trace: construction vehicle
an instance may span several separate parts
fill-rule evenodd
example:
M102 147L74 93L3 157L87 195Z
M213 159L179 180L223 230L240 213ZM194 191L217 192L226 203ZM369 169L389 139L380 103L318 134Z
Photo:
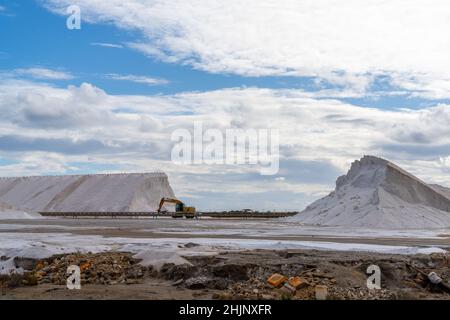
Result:
M160 213L162 212L162 208L165 203L170 203L175 204L175 213L171 214L173 218L181 218L185 217L186 218L191 219L196 217L196 208L194 207L190 207L186 206L183 202L177 199L169 198L161 198L158 210L157 212Z

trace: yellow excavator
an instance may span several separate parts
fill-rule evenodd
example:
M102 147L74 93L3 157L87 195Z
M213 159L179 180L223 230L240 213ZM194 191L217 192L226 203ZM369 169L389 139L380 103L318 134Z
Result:
M185 217L186 218L191 219L196 217L196 209L195 207L191 207L185 206L185 204L181 201L177 199L169 198L161 198L158 210L157 212L160 213L162 212L162 208L165 203L170 203L175 204L175 213L171 214L173 218L181 218Z

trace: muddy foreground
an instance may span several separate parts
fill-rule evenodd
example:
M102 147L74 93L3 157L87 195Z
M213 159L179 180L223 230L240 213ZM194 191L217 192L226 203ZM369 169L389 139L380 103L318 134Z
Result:
M306 250L254 250L237 252L223 252L213 256L185 257L192 265L179 265L167 264L156 270L152 267L141 266L138 260L132 258L132 254L124 252L109 252L97 254L70 254L55 256L46 260L17 259L16 264L28 270L24 275L0 276L0 299L191 299L316 299L315 291L316 285L325 285L328 290L327 299L450 299L450 292L443 286L430 283L426 275L432 271L440 276L446 285L450 279L450 256L446 254L418 255L413 256L365 253ZM299 276L305 284L293 292L282 288L274 288L266 282L273 273L279 273L288 277ZM67 277L66 272L68 265L80 265L82 290L67 290L66 285ZM368 290L366 268L374 264L381 268L381 290Z

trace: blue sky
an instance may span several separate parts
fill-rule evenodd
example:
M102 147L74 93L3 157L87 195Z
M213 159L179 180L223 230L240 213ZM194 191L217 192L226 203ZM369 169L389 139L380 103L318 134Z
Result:
M74 75L74 79L61 81L53 80L54 85L63 86L70 84L79 85L84 82L89 82L113 94L171 94L188 91L202 91L236 87L258 87L280 89L300 89L313 92L325 89L341 89L341 86L325 82L318 84L315 77L297 76L246 76L223 72L214 73L197 70L191 66L165 62L125 47L119 48L103 47L95 44L109 44L120 45L141 38L141 32L134 30L123 30L111 24L82 23L82 30L69 30L65 27L67 16L54 14L42 6L42 2L33 0L7 1L0 2L5 9L1 14L0 27L0 49L2 53L1 66L3 70L22 68L40 67L65 71ZM406 94L393 97L386 93L399 89L380 81L375 81L370 85L373 92L383 92L378 97L345 98L344 101L370 107L389 108L409 107L414 108L429 106L438 102L447 103L450 99L435 99L431 102L427 99L410 97ZM168 80L168 84L151 86L141 83L107 79L108 74L136 75Z
M0 22L0 36L2 40L0 50L8 56L2 59L2 69L12 69L39 66L52 69L60 69L74 74L76 78L69 81L54 81L55 85L65 86L72 84L78 85L83 82L89 82L104 89L113 94L171 94L179 92L212 90L230 87L254 86L258 87L319 89L313 80L305 77L247 77L230 74L214 74L196 70L189 66L161 62L156 59L150 59L144 55L131 49L102 47L93 44L97 43L122 44L139 38L139 32L121 30L111 25L83 23L81 30L69 30L65 27L67 17L53 14L41 6L38 1L27 0L12 2L8 1L8 14L4 14ZM130 74L165 79L169 81L167 85L153 86L125 81L116 81L105 78L105 74Z
M424 179L446 184L450 180L444 173L449 171L450 156L448 136L450 88L449 66L446 62L450 49L444 34L450 24L445 14L450 8L444 1L424 10L422 0L389 2L370 0L364 7L356 1L343 1L341 5L331 6L325 1L287 1L281 4L271 0L227 3L197 0L190 4L176 0L165 1L147 0L111 1L25 0L21 1L0 1L0 106L4 115L0 139L0 174L8 175L53 174L164 170L168 173L177 193L197 205L209 209L244 207L273 209L282 192L284 209L299 209L331 190L336 176L344 172L351 161L366 154L384 156L403 165ZM274 128L282 130L280 175L261 178L255 168L181 167L170 164L171 132L180 127L189 129L200 119L215 128ZM66 8L73 3L81 8L82 30L66 29ZM411 13L407 18L402 13L407 4Z

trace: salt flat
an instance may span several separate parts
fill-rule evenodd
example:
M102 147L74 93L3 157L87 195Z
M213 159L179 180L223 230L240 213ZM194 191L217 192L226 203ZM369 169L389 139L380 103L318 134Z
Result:
M198 254L207 254L225 250L260 249L304 249L362 251L407 254L441 252L450 248L450 228L421 230L415 229L389 230L354 228L350 231L346 228L341 227L309 226L286 219L268 220L218 220L214 219L182 220L166 218L152 219L79 219L46 218L27 220L0 220L0 255L9 256L25 256L38 258L60 253L79 251L84 252L98 252L112 250L139 252L150 249L154 250L179 251L181 255ZM191 248L184 248L185 243L194 243L199 246Z
M316 201L299 214L288 218L270 219L219 219L204 217L192 220L164 218L117 218L113 219L99 218L82 219L60 218L45 218L35 213L42 211L71 212L122 212L155 211L161 197L174 196L167 177L162 173L43 177L7 178L0 179L0 235L0 254L7 256L24 256L43 257L58 253L117 250L134 252L138 253L147 250L183 251L183 255L193 252L199 254L214 252L218 250L267 249L307 249L378 252L408 254L439 252L450 249L450 206L449 189L443 186L429 185L388 161L374 156L366 156L353 163L347 174L337 179L336 189L326 197ZM186 249L185 244L190 242L197 244Z

